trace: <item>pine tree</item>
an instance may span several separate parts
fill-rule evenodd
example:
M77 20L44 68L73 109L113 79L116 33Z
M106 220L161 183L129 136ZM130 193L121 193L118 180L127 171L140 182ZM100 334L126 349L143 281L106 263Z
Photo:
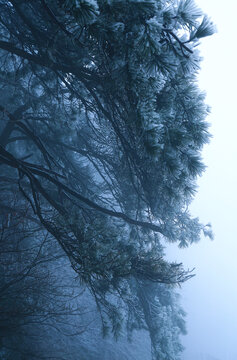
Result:
M105 333L110 323L115 337L120 333L123 315L133 298L133 281L154 283L177 284L187 280L192 274L183 270L182 264L170 264L164 260L163 249L165 241L176 242L182 247L200 239L201 232L211 236L210 230L189 214L188 207L195 193L195 182L205 169L200 157L201 148L209 139L208 128L205 118L208 112L203 93L198 89L196 76L200 61L197 45L200 38L211 35L215 29L211 22L191 0L171 1L77 0L65 1L39 0L32 2L16 0L0 2L1 95L0 152L2 190L21 192L22 201L31 205L32 214L59 243L81 280L88 286L96 301ZM9 206L5 199L1 205Z

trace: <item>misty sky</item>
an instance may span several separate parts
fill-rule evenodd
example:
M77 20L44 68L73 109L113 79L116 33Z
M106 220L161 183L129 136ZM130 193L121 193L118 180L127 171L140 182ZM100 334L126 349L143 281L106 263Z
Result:
M193 246L186 250L177 250L172 248L172 256L179 261L182 260L186 268L195 268L196 277L184 285L181 291L182 295L182 303L188 314L187 320L188 334L184 341L186 351L183 356L183 360L215 360L237 360L237 352L237 252L236 228L237 220L237 168L236 164L237 152L237 118L236 113L237 97L237 66L236 62L237 54L236 43L237 33L236 24L237 2L233 0L196 0L198 4L212 19L217 26L218 33L209 38L202 39L201 53L204 58L200 75L200 87L207 92L207 102L212 108L212 112L208 119L211 124L210 130L213 136L211 143L205 147L203 154L205 163L208 167L204 175L199 181L199 190L192 207L193 214L199 216L204 225L211 221L216 239L212 242L205 237L199 244Z

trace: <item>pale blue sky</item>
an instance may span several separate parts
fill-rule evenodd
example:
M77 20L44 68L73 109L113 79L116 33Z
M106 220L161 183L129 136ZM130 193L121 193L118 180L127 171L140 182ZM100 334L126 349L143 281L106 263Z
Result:
M200 47L201 53L204 58L200 75L200 87L207 92L207 103L211 105L212 112L208 119L212 126L210 130L213 136L211 144L205 147L203 154L205 163L208 167L204 175L199 181L199 190L192 207L193 214L199 216L203 223L212 222L216 240L212 242L205 238L198 244L193 246L186 250L173 250L173 257L179 261L182 260L187 268L195 267L196 276L184 285L181 292L183 297L182 302L185 309L188 313L187 324L189 333L183 342L186 347L183 360L210 360L237 360L237 238L236 234L237 216L237 119L236 111L237 101L237 50L236 46L237 32L236 24L237 2L233 0L195 0L206 13L211 16L218 29L218 33L209 38L203 39ZM213 357L207 358L207 353Z

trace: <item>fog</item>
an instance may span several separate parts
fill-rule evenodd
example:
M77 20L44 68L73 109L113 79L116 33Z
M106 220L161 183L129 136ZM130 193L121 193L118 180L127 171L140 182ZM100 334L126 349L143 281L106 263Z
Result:
M184 340L185 351L182 360L237 360L236 342L237 338L237 288L236 284L237 270L236 255L237 251L236 232L237 197L237 174L236 163L237 149L236 134L237 130L236 113L236 89L237 77L236 58L237 52L235 44L237 33L234 17L237 9L237 3L233 1L198 0L197 2L200 6L212 19L217 26L218 33L211 37L202 40L201 52L204 59L200 74L200 87L207 92L207 102L212 108L211 114L208 119L211 124L210 130L213 136L210 144L205 147L203 154L207 170L199 181L199 187L197 195L192 207L192 213L200 218L203 223L211 222L216 237L213 242L205 238L198 244L194 244L190 249L178 250L174 247L168 250L170 257L184 263L187 268L195 268L196 277L187 282L181 289L183 307L187 312L187 322L188 334Z
M201 126L202 102L198 103L200 112L192 112L193 104L200 98L194 87L191 102L188 81L180 76L181 64L188 67L187 54L191 51L177 37L176 26L188 26L192 21L178 14L170 19L171 29L165 28L167 14L154 6L144 3L146 14L141 13L135 2L121 2L122 12L115 3L116 16L111 16L113 7L103 5L101 14L92 0L78 9L77 2L58 5L52 1L0 1L1 60L0 113L1 208L0 275L1 294L0 359L72 359L146 360L152 357L159 359L180 359L180 334L184 332L183 317L172 289L160 283L171 283L186 276L180 267L168 267L163 260L155 235L135 230L135 226L155 230L171 241L189 237L189 218L184 217L181 199L193 176L200 168L195 160L196 152L205 137ZM186 249L178 249L177 244L167 247L168 260L182 262L185 269L193 269L196 276L183 284L179 291L182 297L182 305L187 314L187 335L183 341L185 349L181 360L237 360L237 313L235 216L237 211L236 129L236 88L237 81L235 16L237 8L236 1L195 0L217 25L218 34L201 40L200 50L204 59L199 76L200 87L207 93L206 101L213 109L208 119L213 140L204 149L203 155L207 170L198 182L199 188L190 212L204 224L211 222L215 236L214 242L206 238ZM164 71L151 79L149 71L138 75L135 66L149 68L155 58L156 68L164 66ZM157 225L144 222L145 214L156 215ZM116 344L112 336L102 340L101 328L116 338L121 335ZM181 132L171 119L178 113ZM145 20L150 18L151 33L146 34ZM145 59L138 51L131 52L132 44L140 47ZM150 17L154 10L159 20L156 25ZM172 171L174 154L178 156L177 166ZM183 119L179 113L179 108L188 113ZM156 50L153 43L158 35L159 45ZM193 113L197 116L197 139ZM168 104L170 87L173 105ZM185 103L190 101L191 117ZM192 238L199 235L198 226ZM184 54L179 63L177 54ZM127 340L134 334L132 344ZM150 104L151 96L157 101ZM191 143L187 143L188 130ZM188 119L191 126L185 126ZM159 163L164 158L164 166Z

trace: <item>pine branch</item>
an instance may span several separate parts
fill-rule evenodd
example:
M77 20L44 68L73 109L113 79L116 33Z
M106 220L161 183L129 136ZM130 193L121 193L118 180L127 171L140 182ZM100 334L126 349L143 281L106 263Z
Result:
M49 203L56 209L65 214L65 209L63 212L60 204L60 209L53 199L42 186L39 181L34 175L39 176L47 180L51 183L56 185L58 188L63 190L91 208L99 211L109 216L121 219L130 224L138 226L147 229L149 229L162 234L165 236L165 231L162 227L148 222L136 220L129 217L123 213L114 211L103 207L80 194L50 175L48 172L33 167L29 167L29 165L23 161L18 160L0 146L0 162L4 163L20 170L22 174L26 175L29 179L33 179L35 183L38 190Z

